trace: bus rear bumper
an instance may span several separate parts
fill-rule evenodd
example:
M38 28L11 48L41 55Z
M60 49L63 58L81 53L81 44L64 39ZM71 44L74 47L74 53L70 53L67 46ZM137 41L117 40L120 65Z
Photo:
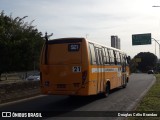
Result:
M77 93L74 91L47 91L47 94L58 95L75 95Z
M42 92L42 94L49 95L79 95L74 91L46 91Z
M89 94L88 91L84 91L83 89L75 90L45 90L41 89L41 93L45 95L63 95L76 96L83 96L96 95L94 94Z

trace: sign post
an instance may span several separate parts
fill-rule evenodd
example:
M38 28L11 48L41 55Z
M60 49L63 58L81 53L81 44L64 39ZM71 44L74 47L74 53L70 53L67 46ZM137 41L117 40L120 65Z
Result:
M159 58L160 56L160 44L156 39L152 38L155 42L159 44ZM156 43L155 45L155 56L156 54Z

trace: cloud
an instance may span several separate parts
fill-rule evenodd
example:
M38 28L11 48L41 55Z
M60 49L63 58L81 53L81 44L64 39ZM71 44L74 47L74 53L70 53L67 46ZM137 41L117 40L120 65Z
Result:
M35 20L33 24L36 25L39 30L45 33L46 31L50 33L54 32L54 38L60 37L77 36L77 37L86 36L86 34L89 34L87 38L95 40L103 44L107 43L110 47L110 35L117 35L121 38L123 43L122 48L126 51L132 51L128 54L134 54L135 48L137 47L132 47L131 42L131 35L135 33L140 33L151 32L155 38L159 38L160 28L160 15L159 17L160 8L152 8L152 5L158 5L159 1L157 0L98 0L11 0L0 0L0 10L4 10L7 15L11 13L15 17L22 17L27 15L26 21L31 22L29 21ZM154 47L152 45L151 49Z

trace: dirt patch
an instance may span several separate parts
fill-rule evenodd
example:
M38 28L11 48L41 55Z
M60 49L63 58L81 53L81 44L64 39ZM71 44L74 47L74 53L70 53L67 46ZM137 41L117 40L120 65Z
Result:
M19 82L13 83L8 83L0 84L0 104L3 103L4 103L17 100L30 97L40 94L40 82L38 81L23 81Z

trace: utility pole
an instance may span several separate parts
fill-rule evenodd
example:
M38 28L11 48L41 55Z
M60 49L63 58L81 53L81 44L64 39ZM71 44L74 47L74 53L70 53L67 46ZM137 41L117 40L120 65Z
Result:
M155 39L155 43L156 41L159 45L159 59L160 57L160 43L158 43L158 41L156 39L152 38L154 41ZM151 7L160 7L159 5L154 5ZM156 45L155 44L155 49L156 49ZM155 53L156 55L156 52ZM156 51L156 50L155 50L155 51Z
M160 57L160 44L156 39L152 38L151 39L153 40L157 43L159 44L159 59ZM156 54L156 43L155 45L155 56Z

